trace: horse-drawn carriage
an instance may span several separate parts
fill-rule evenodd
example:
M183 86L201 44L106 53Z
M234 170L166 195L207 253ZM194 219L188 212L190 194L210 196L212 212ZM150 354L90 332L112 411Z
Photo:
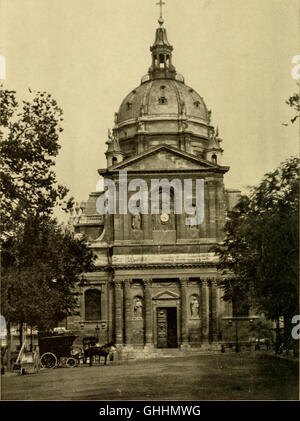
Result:
M106 344L102 346L98 344L98 338L92 336L86 337L82 340L84 352L83 350L83 358L85 363L89 360L90 367L93 365L93 361L97 356L100 364L100 357L104 357L104 365L107 365L107 361L111 359L113 354L117 351L116 345L112 342Z
M40 333L38 337L39 349L40 353L41 365L44 368L54 368L60 366L75 367L79 365L80 359L80 350L73 346L73 343L78 336L74 335L70 333L62 334L52 333Z

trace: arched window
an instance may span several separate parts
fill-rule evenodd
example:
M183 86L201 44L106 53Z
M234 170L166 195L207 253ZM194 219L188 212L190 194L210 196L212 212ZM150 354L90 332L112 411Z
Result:
M117 157L113 157L112 160L112 165L113 165L117 164L118 160Z
M217 156L218 155L214 154L212 156L212 162L215 164L217 164Z
M167 88L163 85L161 86L160 87L161 97L159 99L159 104L163 105L166 104L168 103L166 102L168 102L166 97L165 94L165 88Z
M101 320L101 293L99 290L95 289L90 289L85 292L85 320L88 321L94 321Z

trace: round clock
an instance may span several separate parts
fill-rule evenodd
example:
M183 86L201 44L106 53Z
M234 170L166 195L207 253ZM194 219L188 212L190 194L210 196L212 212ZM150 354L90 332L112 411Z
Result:
M164 213L163 214L162 213L160 217L161 221L161 222L165 223L168 222L169 218L169 215Z

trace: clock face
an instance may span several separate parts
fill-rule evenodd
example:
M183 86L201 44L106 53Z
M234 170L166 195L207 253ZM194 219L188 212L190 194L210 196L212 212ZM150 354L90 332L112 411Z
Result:
M164 213L165 214L161 214L160 218L162 220L160 221L164 223L168 222L169 218L169 215Z

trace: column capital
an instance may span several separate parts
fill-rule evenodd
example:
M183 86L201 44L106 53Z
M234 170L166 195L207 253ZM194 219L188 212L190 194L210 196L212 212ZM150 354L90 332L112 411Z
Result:
M189 278L187 277L180 277L179 280L181 287L187 286L189 281Z
M113 283L116 289L121 289L122 287L122 285L123 281L121 280L115 280Z
M151 287L152 283L152 278L143 278L142 282L143 282L144 287Z
M130 278L125 278L124 280L123 278L123 282L125 286L129 286L130 287L132 283L132 279Z
M209 281L209 278L200 278L201 282L201 283L203 286L207 286Z
M205 180L206 183L210 186L215 184L216 180L214 177L207 177Z

